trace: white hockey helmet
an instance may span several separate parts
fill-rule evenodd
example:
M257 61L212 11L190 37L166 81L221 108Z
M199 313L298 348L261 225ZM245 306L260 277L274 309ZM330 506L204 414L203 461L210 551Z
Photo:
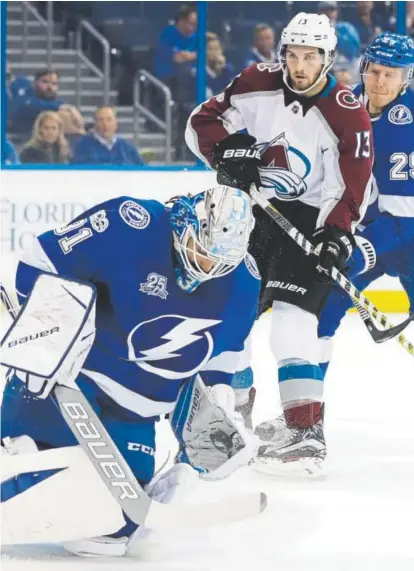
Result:
M324 78L334 62L334 58L337 42L337 38L334 27L328 17L324 14L309 14L302 12L295 16L282 31L281 38L278 48L278 55L283 71L284 83L294 92L300 94L304 94L312 89ZM288 82L288 72L285 54L288 45L293 45L314 47L323 51L324 55L324 64L318 79L308 88L302 91L294 89Z

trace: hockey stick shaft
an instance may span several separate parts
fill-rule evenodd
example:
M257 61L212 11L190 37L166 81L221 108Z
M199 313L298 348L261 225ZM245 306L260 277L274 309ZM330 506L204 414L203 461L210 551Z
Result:
M250 188L250 195L263 210L308 254L315 254L314 247L299 230L294 227L277 209L274 205L261 195L253 183ZM332 269L332 277L339 286L350 295L355 305L366 311L370 318L385 327L394 327L389 321L387 317L376 308L346 277L335 268ZM410 355L414 356L414 346L401 332L396 340ZM410 318L406 322L407 326L410 320ZM364 322L367 327L366 318Z

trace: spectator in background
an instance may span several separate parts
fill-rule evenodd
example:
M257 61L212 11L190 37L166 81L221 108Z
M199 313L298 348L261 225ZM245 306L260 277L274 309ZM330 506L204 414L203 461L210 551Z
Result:
M116 164L120 165L137 164L144 164L137 150L129 143L116 135L117 127L117 122L114 108L104 106L97 109L95 115L94 132L86 135L79 140L75 147L72 163L77 164Z
M206 67L207 99L222 92L227 85L234 79L235 75L234 69L231 63L227 62L220 40L216 34L208 31L206 41Z
M12 121L15 111L19 105L19 100L24 97L30 92L32 92L32 83L26 76L14 76L10 64L7 63L6 68L6 91L7 105L6 109L7 117L7 130L12 130Z
M351 64L342 56L337 57L333 66L333 74L338 82L348 86L355 83L354 70Z
M69 162L70 155L69 146L64 136L62 122L58 114L52 111L43 111L36 118L31 139L26 144L23 148L20 154L20 159L22 163L55 164L65 164Z
M326 14L334 25L338 40L337 49L338 54L345 57L350 62L351 62L360 58L361 44L360 38L358 32L354 26L348 22L339 20L339 9L338 2L327 2L319 2L318 7L318 12L322 14Z
M407 3L407 10L406 23L407 33L414 37L414 1L410 1L408 2Z
M274 30L269 25L261 23L256 26L254 32L254 45L248 54L243 67L248 67L254 63L267 62L273 63L277 62L277 55L275 51L275 37Z
M196 64L183 66L177 76L178 81L176 90L175 127L174 132L175 160L184 161L192 161L193 157L185 142L184 134L188 117L196 105ZM219 37L214 32L207 32L206 37L206 98L209 98L222 92L227 85L235 78L235 72L233 66L227 62Z
M57 111L64 101L57 99L58 81L58 72L48 69L36 73L31 90L27 89L21 97L17 100L12 113L10 130L14 133L25 134L31 134L36 118L42 111Z
M20 163L18 155L15 146L10 141L6 139L4 145L4 149L5 153L3 157L2 158L2 163L7 165L8 164L18 164Z
M162 32L157 44L155 53L154 72L157 77L165 83L171 86L181 66L193 63L197 59L196 48L197 13L194 7L186 5L182 5L179 10L173 25L168 25Z
M336 51L337 53L336 60L342 69L338 69L339 77L349 80L351 76L350 84L359 81L359 64L361 49L361 44L359 35L357 30L351 23L344 21L339 21L339 9L338 2L333 2L327 1L318 3L318 12L322 14L326 14L334 25L338 41ZM341 71L346 72L341 75Z
M361 42L364 48L378 35L382 32L382 24L381 20L374 11L374 1L369 1L361 0L357 2L357 11L354 18L352 19L352 23L358 31Z
M81 138L86 134L84 120L79 110L75 107L70 105L64 104L59 109L58 113L63 125L63 128L66 139L68 141L71 153L71 156L73 156L76 145Z

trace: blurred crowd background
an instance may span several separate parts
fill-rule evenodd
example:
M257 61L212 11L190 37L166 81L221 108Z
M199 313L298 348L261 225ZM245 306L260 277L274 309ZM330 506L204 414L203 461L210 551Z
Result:
M114 2L64 2L7 2L7 66L6 89L7 137L5 163L120 165L191 163L195 160L186 147L183 137L186 120L196 105L198 24L196 4L175 2L129 0ZM311 2L209 1L207 5L206 59L205 73L206 97L220 93L243 68L257 62L277 62L277 46L282 28L298 11L326 13L335 25L338 37L337 59L333 71L338 80L348 85L359 81L359 62L361 54L369 42L383 30L396 30L396 3L380 1ZM406 2L406 32L414 35L414 2Z

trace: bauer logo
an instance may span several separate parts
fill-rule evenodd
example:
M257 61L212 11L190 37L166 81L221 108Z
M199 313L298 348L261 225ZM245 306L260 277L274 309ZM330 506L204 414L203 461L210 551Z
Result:
M258 150L252 149L229 149L224 152L223 157L224 159L231 158L255 158L259 160L260 160L260 153Z
M58 333L60 329L59 327L54 327L54 328L47 330L42 331L32 335L26 336L16 340L13 340L8 343L8 347L13 347L17 345L24 344L31 341L51 335L55 333Z
M306 289L290 283L281 281L269 281L268 280L266 288L276 288L293 292L303 295L305 295L307 291Z
M137 229L145 229L148 225L150 221L150 216L147 210L135 201L130 200L122 203L119 209L119 213L124 222L130 226Z
M400 125L409 124L413 122L413 117L411 112L405 105L399 104L391 108L388 115L388 118L390 122L396 125Z
M196 414L198 411L200 407L201 401L201 395L200 390L196 387L194 391L193 400L188 420L187 419L186 427L188 432L192 432L192 423Z
M71 424L76 432L78 440L81 445L96 464L104 481L109 483L111 487L117 490L117 498L122 501L126 499L138 499L139 495L133 485L133 481L129 481L129 477L125 472L121 464L117 459L116 450L109 439L99 432L96 422L89 416L88 412L80 402L60 402L65 414L74 422Z

